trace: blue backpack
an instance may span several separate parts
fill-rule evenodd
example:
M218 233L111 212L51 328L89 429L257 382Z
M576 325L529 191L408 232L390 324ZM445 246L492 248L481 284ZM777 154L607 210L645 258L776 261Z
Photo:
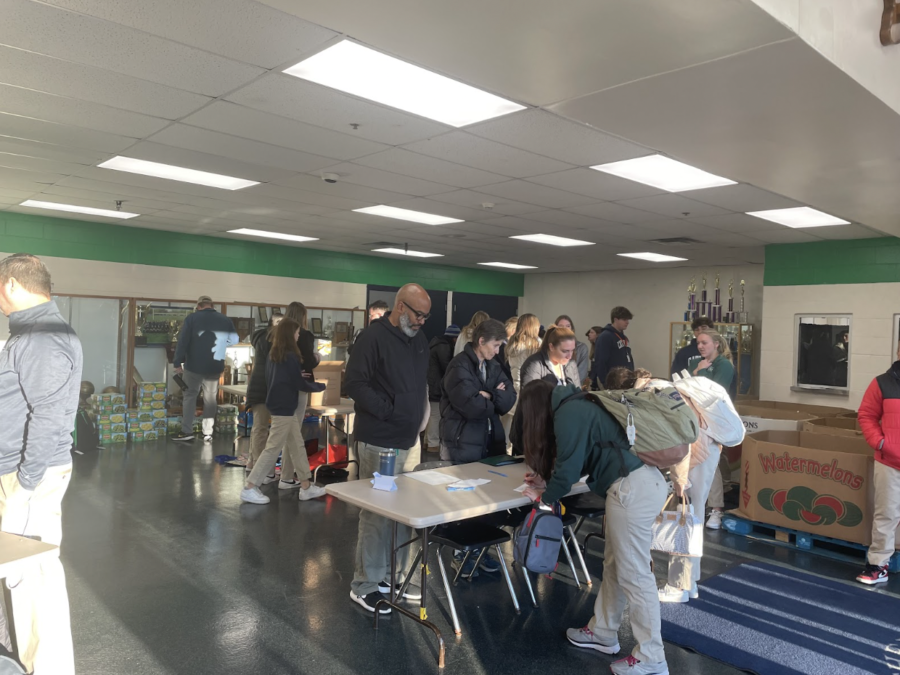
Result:
M548 511L535 507L523 523L516 530L514 538L514 558L515 562L532 572L539 574L548 574L554 571L557 565L560 548L563 536L563 527L561 518L553 511Z

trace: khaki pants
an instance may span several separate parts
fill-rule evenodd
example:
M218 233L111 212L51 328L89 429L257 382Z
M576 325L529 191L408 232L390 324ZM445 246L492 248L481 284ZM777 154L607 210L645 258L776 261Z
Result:
M183 406L182 433L192 434L198 395L203 392L203 421L209 420L210 422L204 425L204 434L212 432L217 410L217 399L219 376L210 377L195 373L185 368L183 374L183 379L188 388L184 391Z
M895 549L896 530L900 524L900 470L895 469L876 460L874 464L874 510L872 530L872 542L868 550L867 563L881 567L887 564Z
M616 642L626 603L630 608L632 631L637 643L631 654L643 663L656 664L666 661L661 636L660 607L656 580L651 568L651 528L667 497L667 488L663 475L655 468L643 465L627 476L614 482L606 493L606 542L603 575L589 628L607 643Z
M351 590L359 595L367 595L376 590L379 582L390 582L391 529L393 525L389 519L366 510L360 510L354 578L351 583ZM378 468L380 451L384 448L364 443L358 443L359 463L359 480L369 480ZM395 465L395 475L412 471L420 461L420 448L418 442L408 450L399 450ZM406 574L414 544L400 550L397 555L397 565L398 581ZM407 542L413 535L413 529L403 525L398 525L397 538L397 545Z
M302 472L302 465L296 464L301 467L301 472L296 471L294 460L302 453L303 457L302 461L306 468L306 474L308 479L310 471L305 442L302 436L302 426L306 411L309 394L306 392L300 392L298 406L295 414L300 432L297 436L296 440L296 444L299 448L299 453L295 453L286 449L282 449L282 464L281 479L287 481L291 481L296 472L299 477ZM307 478L299 478L301 481ZM327 441L327 430L326 432L326 443Z
M29 672L33 670L36 675L75 675L69 606L63 565L57 557L45 560L19 577L6 579L11 595L12 625L15 631L19 659ZM21 491L15 472L0 476L0 530L39 537L43 542L60 545L62 536L61 519L61 502L71 479L72 465L48 468L26 505L16 503ZM13 511L27 508L27 514ZM24 533L19 524L26 523Z
M269 435L269 427L272 417L264 403L257 403L252 406L253 415L254 417L250 440L250 457L249 466L254 467L266 445Z
M440 425L441 417L439 401L432 401L430 404L430 415L427 430L427 449L440 448Z
M290 416L272 416L272 422L266 446L253 469L248 477L247 482L255 486L261 485L264 478L273 473L279 453L283 453L285 457L290 455L293 459L291 472L296 472L300 481L309 480L311 475L305 448L302 442L300 423L297 415ZM291 481L290 474L285 474L283 469L282 479Z
M721 475L719 471L719 459L722 452L716 443L709 443L707 447L709 451L709 456L705 461L691 469L688 474L691 487L685 492L694 508L694 512L701 520L701 529L703 517L702 509L709 496L714 477L718 475L721 486ZM684 590L689 590L693 583L700 581L701 563L701 558L684 556L669 556L668 583L672 587Z

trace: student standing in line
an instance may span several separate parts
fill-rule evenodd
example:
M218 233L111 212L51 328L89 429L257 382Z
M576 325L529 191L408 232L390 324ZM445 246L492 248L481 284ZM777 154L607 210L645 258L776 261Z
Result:
M574 358L581 382L585 382L588 377L590 368L589 347L576 339L575 356ZM570 317L566 315L561 315L555 320L555 325L560 328L565 328L575 333L574 325Z
M82 347L76 334L63 318L51 296L51 276L44 263L34 255L19 253L0 260L0 311L9 318L10 336L0 354L0 410L4 411L0 431L0 528L3 532L34 538L59 547L62 537L62 502L72 475L72 436L78 404L83 362ZM10 591L12 622L15 629L19 660L34 675L75 675L69 605L64 570L59 557L48 557L33 565L11 572L4 582Z
M426 447L429 452L440 452L440 422L441 418L440 407L442 392L442 382L448 366L453 358L454 347L460 333L460 329L452 324L445 329L444 335L434 337L429 344L428 392L431 411L426 435L427 443Z
M703 359L697 347L697 338L701 332L710 331L715 331L714 323L707 317L698 317L691 322L691 326L693 334L693 338L689 344L679 349L675 356L671 367L670 372L680 374L684 369L693 374L697 364Z
M874 476L874 507L872 529L872 542L868 550L866 567L855 579L869 586L888 582L888 563L895 550L895 533L900 521L900 345L898 345L897 359L887 372L875 378L866 390L858 412L858 421L866 440L875 451Z
M241 501L256 504L267 504L271 499L260 491L259 487L273 471L279 453L293 456L293 470L298 472L299 500L304 501L325 495L325 489L310 482L311 474L305 448L302 442L301 419L297 414L300 401L308 392L322 389L302 369L297 341L301 330L299 323L286 317L273 329L271 346L267 363L267 380L268 384L266 407L271 415L271 427L266 445L240 494Z
M360 337L348 363L346 375L346 391L354 401L356 414L355 435L358 444L360 480L369 480L378 469L381 451L389 451L395 454L395 474L412 471L420 460L419 433L425 429L430 412L427 390L429 356L428 341L421 329L430 315L431 300L425 289L416 284L407 284L398 291L394 308L390 315L374 321ZM360 510L354 579L351 583L350 599L371 613L390 590L391 521L368 510ZM405 574L412 546L405 546L398 554L400 579ZM398 526L398 542L411 539L410 527ZM420 592L411 586L403 596L408 599L421 598ZM390 607L382 607L381 614L391 613Z
M736 372L731 361L731 350L725 338L715 331L700 332L697 338L697 347L701 357L691 372L692 375L707 377L729 391ZM694 490L696 504L704 503L710 506L710 515L705 526L710 529L720 529L722 516L724 509L724 486L718 460L711 478L712 484L707 490L707 498L700 502L701 489ZM718 446L720 454L722 446Z
M379 318L383 317L389 308L388 304L382 300L376 300L368 306L367 313L367 325ZM348 357L354 346L360 335L365 328L365 326L359 328L354 335L350 345L348 347Z
M576 342L575 335L571 330L554 326L549 327L544 336L540 351L534 354L525 361L521 368L521 387L536 379L543 379L558 385L573 383L580 388L581 382L576 364L573 360Z
M540 328L540 320L533 314L527 313L519 316L516 331L506 346L505 353L510 370L510 377L517 395L519 394L521 387L521 369L526 360L540 350L541 341L538 335ZM505 434L508 441L507 446L507 451L512 452L512 435L511 431L516 409L516 403L502 419Z
M472 338L472 334L475 328L482 322L490 318L490 317L485 311L477 311L472 317L468 325L464 327L461 331L460 339L458 339L455 347L454 356L462 352L464 346L470 342Z
M634 362L628 340L624 333L634 315L625 307L617 306L611 312L611 323L605 326L595 341L594 358L589 378L597 385L602 384L612 368L619 366L634 370Z
M273 314L267 325L256 330L251 337L251 343L254 350L253 365L247 391L247 407L252 410L253 420L250 442L250 458L246 467L245 472L249 474L265 447L268 438L271 415L265 405L268 389L266 379L266 369L271 343L271 331L283 318L282 313L278 312Z
M668 675L661 633L660 610L655 577L651 569L651 529L667 498L666 482L659 470L645 464L629 450L629 444L623 428L605 409L585 398L567 401L581 390L572 384L555 387L551 382L535 381L523 387L520 408L524 422L522 439L527 465L531 471L526 477L525 497L550 505L566 495L583 474L588 474L587 483L591 491L606 498L606 544L603 574L592 617L585 627L567 629L567 638L573 645L611 655L619 652L618 632L626 605L630 608L631 628L637 643L630 655L610 665L615 675Z

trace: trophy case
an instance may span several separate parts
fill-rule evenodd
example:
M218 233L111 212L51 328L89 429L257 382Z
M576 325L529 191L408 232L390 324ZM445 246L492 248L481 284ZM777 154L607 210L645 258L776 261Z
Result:
M730 347L738 384L737 389L738 395L747 395L752 391L753 382L754 328L752 324L744 323L716 323L715 329L727 340ZM671 364L677 351L689 344L693 338L693 334L690 322L670 322L670 345L669 362Z

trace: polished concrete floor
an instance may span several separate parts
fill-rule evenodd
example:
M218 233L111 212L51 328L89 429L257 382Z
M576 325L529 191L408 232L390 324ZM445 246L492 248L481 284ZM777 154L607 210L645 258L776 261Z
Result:
M269 506L242 505L238 498L244 471L216 464L212 455L230 452L230 443L217 440L213 447L161 442L132 449L108 448L76 457L74 478L64 504L63 560L67 571L78 675L263 674L436 673L436 643L431 633L397 614L386 618L376 633L370 614L350 602L348 594L353 567L358 511L329 497L301 504L294 493L265 488L275 497ZM454 589L464 634L456 640L453 635L443 591L434 582L430 615L448 640L446 674L605 672L611 658L569 646L563 635L565 627L583 625L590 615L602 566L602 545L587 560L596 580L592 591L576 588L563 565L557 578L538 580L539 610L525 605L525 586L515 583L524 609L516 616L500 575L483 575ZM713 575L749 559L775 562L835 578L852 579L859 567L718 532L708 534L703 576ZM739 673L721 663L669 644L665 645L671 674L699 675ZM634 643L626 622L620 633L624 656ZM900 593L900 579L894 577L885 592Z

